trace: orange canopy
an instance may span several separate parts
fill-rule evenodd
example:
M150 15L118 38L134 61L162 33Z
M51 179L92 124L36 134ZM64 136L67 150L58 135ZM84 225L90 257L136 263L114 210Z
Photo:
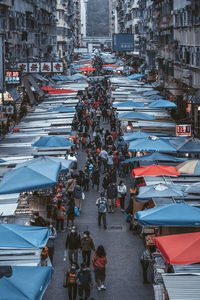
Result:
M132 173L133 177L151 176L159 176L163 175L174 176L179 176L180 174L175 167L171 166L161 165L151 165L149 166L139 167L132 170Z
M84 67L77 70L86 71L92 71L96 70L96 68L88 67Z
M195 232L193 233L181 234L165 236L156 237L155 240L157 248L159 249L168 264L177 265L185 265L189 264L198 263L200 262L200 232Z
M118 68L114 65L110 64L105 64L107 65L103 65L103 67L107 67Z
M50 91L49 94L51 95L56 94L71 93L75 93L77 92L73 90L63 89L55 89L57 90Z

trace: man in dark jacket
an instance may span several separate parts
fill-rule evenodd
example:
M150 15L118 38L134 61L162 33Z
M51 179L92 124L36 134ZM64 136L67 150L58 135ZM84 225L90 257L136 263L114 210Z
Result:
M90 236L90 232L89 231L85 231L82 239L81 240L81 246L83 261L87 266L89 269L90 265L90 261L91 253L92 250L95 251L95 248L93 240Z
M79 300L81 300L85 299L85 300L89 299L90 295L91 288L93 288L91 272L89 268L88 269L85 263L82 263L80 268L77 274L77 280L78 288ZM85 297L83 297L84 291L85 293Z
M109 184L107 190L108 205L109 211L107 212L112 213L110 212L114 213L114 209L117 196L117 186L115 182L113 182Z
M66 241L66 245L65 246L67 250L68 248L68 254L69 260L71 264L74 263L78 264L78 252L80 252L81 246L80 234L77 233L76 228L77 227L73 226L71 231L72 232L68 233Z

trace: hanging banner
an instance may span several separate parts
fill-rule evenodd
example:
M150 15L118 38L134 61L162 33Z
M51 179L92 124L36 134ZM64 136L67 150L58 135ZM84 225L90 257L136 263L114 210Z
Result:
M5 79L6 86L17 86L21 84L21 80L20 73L18 70L6 70Z
M51 66L51 62L42 62L41 64L40 62L41 68L41 72L44 73L51 72L52 70Z
M39 62L32 62L34 63L29 63L29 72L32 73L39 73L40 71L40 66Z
M52 72L63 72L63 62L53 62L53 67Z
M28 63L18 63L17 67L23 72L27 73L28 71Z

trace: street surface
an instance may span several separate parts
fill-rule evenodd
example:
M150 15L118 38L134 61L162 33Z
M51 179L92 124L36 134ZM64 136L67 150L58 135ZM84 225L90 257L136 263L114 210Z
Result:
M124 216L120 211L120 207L116 209L114 214L107 214L107 221L108 229L106 232L103 227L99 228L97 222L97 215L96 200L99 195L96 190L92 190L90 185L90 191L86 194L80 218L76 217L75 223L81 236L85 230L89 230L96 246L103 244L107 253L108 262L106 272L106 282L105 280L106 291L98 291L95 284L91 296L96 300L154 300L152 284L143 284L142 272L140 264L140 258L141 254L144 249L144 241L137 235L133 235L133 233L129 231L129 224L126 223ZM67 233L67 228L65 233L59 233L56 241L53 265L56 272L44 296L43 300L68 299L67 289L63 288L63 282L64 274L69 265L68 260L64 263L64 250ZM78 169L84 169L86 155L85 151L79 150L78 153ZM129 185L129 181L133 179L131 175L126 180L127 188ZM125 208L128 204L129 198L129 192L126 198L126 203ZM82 255L79 253L79 265L82 261ZM93 280L94 278L94 272L92 271ZM103 175L101 175L101 180L102 182Z

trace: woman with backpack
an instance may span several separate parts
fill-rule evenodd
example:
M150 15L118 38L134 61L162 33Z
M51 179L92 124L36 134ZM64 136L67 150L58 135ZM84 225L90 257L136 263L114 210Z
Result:
M105 267L107 263L107 259L105 250L103 246L101 244L97 249L93 257L93 264L95 276L95 280L98 286L98 288L97 286L98 291L105 290L106 288L104 284L105 280Z
M65 278L64 287L68 288L68 294L69 300L76 300L77 294L77 282L76 284L77 276L77 269L76 264L72 264L71 268L69 269L68 270L65 276Z

